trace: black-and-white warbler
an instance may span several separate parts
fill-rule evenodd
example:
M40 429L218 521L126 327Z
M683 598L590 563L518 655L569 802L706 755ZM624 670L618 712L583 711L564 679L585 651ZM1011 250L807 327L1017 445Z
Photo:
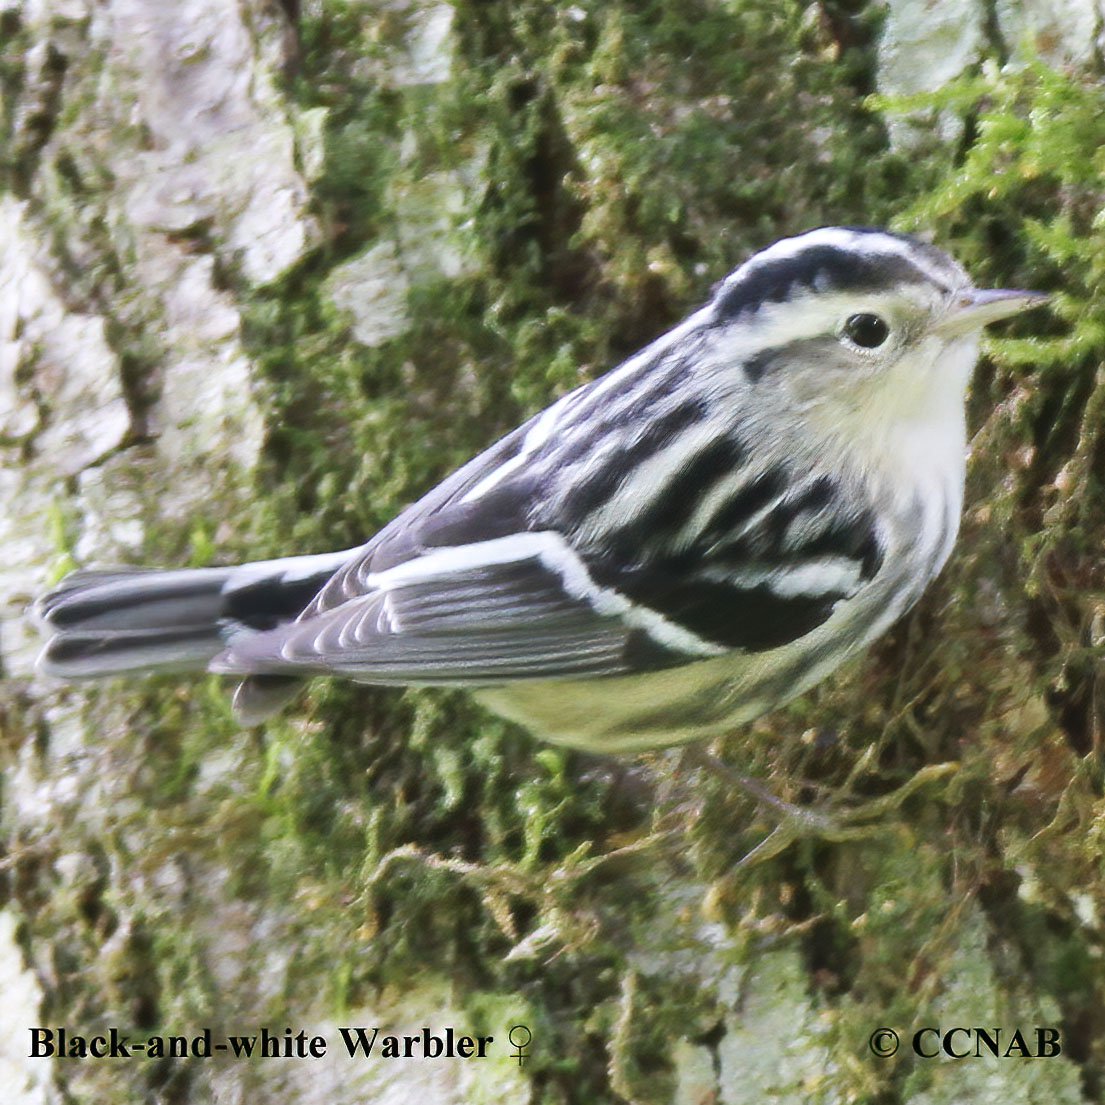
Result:
M40 667L66 679L137 670L197 668L243 676L234 703L243 720L257 720L283 703L306 676L332 673L368 683L457 685L473 688L491 708L551 740L599 751L634 750L726 733L808 688L878 636L913 605L946 561L957 536L966 453L964 399L983 326L1044 301L1036 292L975 290L962 267L934 246L876 229L825 228L775 243L730 274L707 305L612 372L566 395L463 467L358 549L219 568L172 571L78 571L40 601L36 611L50 633Z

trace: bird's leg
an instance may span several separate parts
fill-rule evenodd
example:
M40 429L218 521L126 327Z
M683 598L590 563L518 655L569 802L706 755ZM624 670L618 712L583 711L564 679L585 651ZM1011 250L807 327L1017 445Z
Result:
M778 855L798 840L812 838L836 843L869 836L878 830L877 822L896 810L921 787L945 778L958 770L958 764L948 763L929 765L919 770L904 784L891 792L853 806L823 811L795 805L780 798L760 781L736 771L707 749L691 746L683 752L685 762L721 777L743 791L759 805L775 812L779 820L769 835L739 861L739 866L752 866Z

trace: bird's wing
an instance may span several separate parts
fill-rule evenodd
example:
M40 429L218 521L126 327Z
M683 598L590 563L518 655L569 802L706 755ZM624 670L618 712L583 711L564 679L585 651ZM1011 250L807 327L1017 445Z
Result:
M683 664L732 651L764 651L800 638L827 620L837 604L853 595L878 572L881 554L872 511L845 502L843 489L827 480L776 469L754 474L738 469L714 494L657 512L655 494L603 542L588 537L585 527L543 518L534 504L548 501L524 466L510 467L513 447L500 444L497 459L463 470L387 528L333 578L295 624L235 640L216 668L234 672L330 671L372 682L487 685L516 679L545 679L625 674ZM635 541L633 525L647 527ZM672 472L667 487L687 469Z
M566 545L554 534L521 534L468 546L441 549L406 562L371 579L370 590L330 610L273 631L236 641L219 669L250 672L298 669L339 672L379 683L485 684L520 678L557 678L608 675L632 670L634 629L615 608L605 608L598 590L589 581L566 578L579 570ZM666 666L693 658L656 649L652 664ZM650 639L641 634L640 646L647 649Z

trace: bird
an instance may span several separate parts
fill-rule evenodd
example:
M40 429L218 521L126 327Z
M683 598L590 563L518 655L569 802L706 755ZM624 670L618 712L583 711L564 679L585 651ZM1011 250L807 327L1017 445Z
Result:
M597 753L630 753L727 735L815 685L885 632L915 604L953 552L962 508L967 447L965 401L984 326L1046 302L1036 291L978 289L950 254L917 238L877 228L834 226L782 239L750 257L717 285L707 303L618 367L564 395L460 468L357 548L226 566L169 570L118 568L73 571L33 606L45 635L39 670L65 681L147 671L205 670L238 678L232 706L242 725L257 724L287 704L310 677L330 674L369 684L467 687L487 707L545 740Z

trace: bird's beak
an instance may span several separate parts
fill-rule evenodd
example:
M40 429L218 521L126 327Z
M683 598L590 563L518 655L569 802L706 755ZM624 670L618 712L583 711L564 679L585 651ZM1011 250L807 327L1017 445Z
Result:
M1050 298L1042 293L1017 290L991 290L969 289L957 295L947 313L936 325L935 330L942 335L951 336L980 328L990 323L1044 304Z

